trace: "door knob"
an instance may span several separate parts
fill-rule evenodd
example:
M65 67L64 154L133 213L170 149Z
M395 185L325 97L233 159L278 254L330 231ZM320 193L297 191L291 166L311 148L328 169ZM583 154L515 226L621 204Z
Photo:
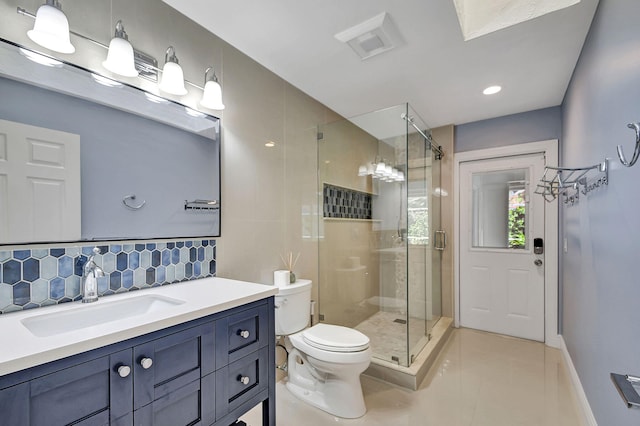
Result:
M153 361L151 358L145 357L140 360L140 365L141 365L143 369L148 369L152 366L153 362Z
M543 263L544 262L540 259L536 259L534 262L535 265L537 266L541 266Z
M131 369L129 366L125 365L120 365L117 369L117 373L118 373L120 377L125 378L130 374Z

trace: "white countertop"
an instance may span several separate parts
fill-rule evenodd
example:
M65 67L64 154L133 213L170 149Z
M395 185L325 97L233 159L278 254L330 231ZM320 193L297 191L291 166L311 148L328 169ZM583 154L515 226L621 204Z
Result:
M31 367L149 333L275 295L278 291L277 287L215 277L211 277L103 297L96 302L84 304L79 301L0 315L0 340L2 344L0 351L0 376ZM22 321L37 316L79 309L90 309L97 306L140 296L153 294L184 301L184 303L159 311L106 322L102 324L45 337L37 337L26 328Z

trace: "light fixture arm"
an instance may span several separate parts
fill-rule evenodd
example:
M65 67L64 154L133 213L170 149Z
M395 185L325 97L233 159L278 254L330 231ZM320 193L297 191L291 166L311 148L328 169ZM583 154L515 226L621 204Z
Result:
M214 68L210 66L206 69L204 79L205 86L208 81L213 81L217 83L219 83L217 76L216 76ZM212 73L212 74L211 78L208 77L210 70Z
M46 0L45 4L56 8L60 10L62 10L62 7L58 0Z
M118 20L115 27L114 37L121 38L125 40L128 40L128 36L125 30L123 25L122 20Z
M165 54L165 63L169 62L173 62L174 63L179 64L179 61L175 53L175 49L173 46L169 46L166 51Z

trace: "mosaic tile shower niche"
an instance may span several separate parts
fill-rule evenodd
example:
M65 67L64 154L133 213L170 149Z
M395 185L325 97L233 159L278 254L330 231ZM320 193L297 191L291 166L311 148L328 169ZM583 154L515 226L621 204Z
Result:
M101 296L130 291L216 275L216 241L207 239L166 242L138 243L129 241L98 246L102 253L95 257L96 264L104 270L105 277L98 279L98 289ZM83 267L96 244L80 244L59 248L29 248L10 250L0 250L0 313L4 313L73 301L80 300L80 287L83 271Z
M372 219L372 195L367 193L354 190L331 185L325 183L323 189L323 216L326 218L366 219Z

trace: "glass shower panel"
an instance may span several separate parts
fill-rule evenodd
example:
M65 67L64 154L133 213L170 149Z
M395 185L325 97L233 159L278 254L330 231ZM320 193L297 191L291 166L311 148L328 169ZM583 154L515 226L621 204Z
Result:
M439 263L434 256L433 241L434 232L439 228L439 202L434 197L439 181L439 165L434 166L429 143L421 134L429 130L406 103L398 106L321 126L318 132L318 195L322 212L319 218L319 295L318 306L321 321L355 328L369 337L374 358L403 366L409 366L413 358L428 341L428 326L440 313L440 281L433 281L439 273ZM417 132L406 118L411 116L422 132Z

